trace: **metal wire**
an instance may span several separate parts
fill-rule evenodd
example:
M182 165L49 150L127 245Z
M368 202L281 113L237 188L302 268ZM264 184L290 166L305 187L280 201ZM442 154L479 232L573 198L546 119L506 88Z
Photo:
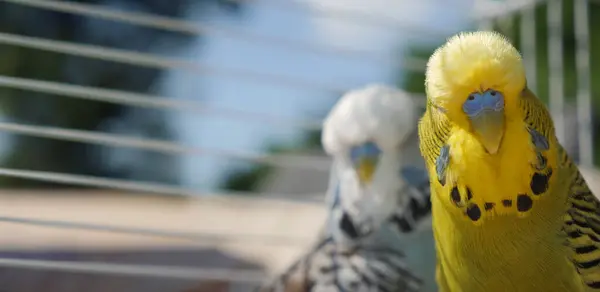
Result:
M524 66L526 70L527 82L527 87L535 93L538 93L537 80L537 71L536 29L535 7L529 7L521 10L520 36L521 50L523 57Z
M294 77L287 77L280 74L272 74L248 71L230 68L218 67L205 64L172 58L164 57L152 54L131 51L93 45L85 45L34 37L23 36L15 34L4 33L0 33L0 43L42 50L115 62L146 67L165 69L173 69L186 70L199 75L221 75L221 76L271 84L277 86L285 86L294 87L306 90L314 90L339 95L347 90L340 86L308 81L300 80Z
M108 9L98 5L50 0L0 0L6 2L37 8L100 18L141 26L200 36L207 34L220 35L266 45L284 48L288 50L324 54L373 63L377 65L384 65L395 64L391 58L372 53L349 48L325 46L275 37L255 34L249 31L238 30L219 25L213 25L184 21L173 18L138 12L127 12ZM424 60L410 59L404 63L403 68L409 70L424 71L424 66L418 65Z
M592 102L590 76L590 57L589 0L579 0L573 2L574 8L574 29L576 41L577 98L576 102L577 106L578 141L579 151L579 163L586 166L593 166L594 162L593 136L592 119L592 111L593 107Z
M96 262L61 261L49 260L18 259L8 258L0 258L0 266L11 268L46 270L82 273L105 274L135 276L149 277L170 278L189 280L216 280L242 282L252 283L257 284L262 282L265 278L265 273L252 270L208 268L196 268L176 266L143 265L115 264Z
M502 8L500 9L495 8L494 10L488 10L489 13L479 13L482 11L477 11L473 18L475 22L486 21L494 21L506 16L528 9L533 9L539 4L548 2L548 0L527 0L523 1L507 1L501 4ZM487 2L493 2L492 0Z
M368 53L349 48L331 47L325 47L314 44L309 44L278 38L252 34L246 31L239 31L221 26L214 26L146 13L119 11L105 8L99 5L88 4L51 0L0 0L6 2L37 8L101 18L141 26L194 35L211 34L223 35L255 41L266 42L270 45L280 45L288 49L351 55L361 56ZM363 11L343 8L335 8L318 5L310 6L299 1L255 0L233 0L240 3L247 2L265 3L274 8L283 8L289 11L302 12L314 17L328 18L391 30L404 30L437 38L445 37L445 33L436 31L408 23L402 20ZM374 54L370 54L369 58L380 58Z
M318 130L322 128L322 120L297 119L288 117L271 115L266 113L249 112L244 110L221 108L216 108L194 100L184 99L177 99L169 97L142 94L117 90L47 81L38 80L0 75L0 86L17 89L60 95L66 97L104 102L141 107L182 111L225 117L229 119L238 119L246 121L254 121L268 123L273 126L293 126L311 130ZM424 106L425 96L414 94L412 98L417 101L419 105Z
M547 44L548 48L549 96L549 106L552 117L554 120L556 136L560 143L564 143L566 134L565 130L564 95L564 78L563 37L562 0L548 0L547 15L548 37Z
M170 239L184 240L193 242L221 244L225 241L243 243L259 243L265 245L303 246L312 241L314 239L310 238L264 234L245 234L238 232L234 233L212 232L205 231L199 232L177 232L163 229L143 228L119 226L104 224L96 224L80 222L42 219L37 219L9 216L0 216L0 222L38 226L62 229L77 229L98 231L150 237L156 237Z
M183 111L198 113L205 115L209 114L224 117L231 119L239 119L247 121L255 121L267 123L271 125L286 126L294 126L312 130L319 130L322 126L322 120L303 120L280 116L276 116L265 113L255 113L242 110L219 108L212 107L196 101L190 100L141 94L123 91L84 86L55 82L44 81L24 78L5 76L0 75L0 86L24 90L61 95L66 97L105 102L126 105L142 107Z
M4 168L0 167L0 175L18 178L58 183L84 186L105 188L153 194L172 195L195 197L199 197L208 195L219 196L228 196L226 197L236 196L240 199L248 199L249 195L242 192L230 193L199 192L191 189L176 187L168 185L145 182L138 182L120 179L113 179L90 176L41 171L17 169L11 168ZM261 194L261 198L278 199L286 197L282 194ZM322 199L312 200L316 194L306 194L307 199L302 199L303 202L322 202ZM286 198L285 201L291 200Z
M289 0L285 1L275 0L232 0L240 3L247 2L255 2L267 4L272 8L282 8L288 11L293 11L305 13L313 17L332 19L367 26L375 27L383 29L396 31L401 30L408 31L416 35L426 36L439 39L447 37L447 33L430 29L412 24L402 19L382 15L378 13L371 13L363 10L355 9L351 9L344 7L338 7L334 8L330 6L313 3L315 5L308 5L305 1ZM319 4L326 3L321 1Z
M284 154L261 155L257 154L239 153L229 151L185 146L179 144L161 140L138 138L129 136L68 129L43 126L26 125L14 123L0 122L0 131L4 131L19 134L47 138L89 143L112 146L133 148L171 154L207 155L227 158L231 158L280 167L319 170L328 171L329 165L329 160L322 157L316 156Z

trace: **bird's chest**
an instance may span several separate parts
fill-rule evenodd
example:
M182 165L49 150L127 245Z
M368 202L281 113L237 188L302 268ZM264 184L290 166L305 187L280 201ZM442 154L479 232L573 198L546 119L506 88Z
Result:
M435 194L432 198L433 225L438 259L438 281L442 291L583 291L574 267L567 259L568 253L561 230L566 209L567 184L561 184L561 178L565 177L563 169L558 169L556 150L554 146L544 150L535 149L524 131L508 131L501 149L496 155L489 155L472 136L457 133L448 140L449 158L446 164L445 181L432 181L432 189Z
M560 231L562 222L561 218L534 213L526 217L507 215L491 218L480 225L470 224L446 209L437 198L432 198L434 217L433 226L438 258L438 283L441 291L583 291L574 267L567 259L567 251Z
M503 145L499 153L492 155L488 154L474 137L466 135L457 135L451 137L448 142L450 157L446 171L448 184L442 187L450 191L455 185L460 189L468 189L473 203L484 205L488 203L493 208L487 208L490 213L502 213L509 203L517 199L517 195L531 193L531 179L534 167L537 163L538 157L529 144L527 140L516 145ZM541 170L548 169L548 159L544 157L546 161Z
M535 194L531 181L534 174L528 174L517 168L508 171L504 170L498 171L481 167L478 172L467 179L457 179L442 188L436 188L436 195L432 197L433 226L438 254L438 282L443 291L584 291L574 267L567 259L568 252L561 229L563 225L566 208L566 184L560 184L559 177L563 176L561 169L551 170L558 186L551 185L549 179L544 192L539 195ZM456 187L463 194L461 204L456 204L452 197L452 190ZM476 218L470 212L475 205L482 213ZM547 174L550 169L546 169L539 173Z

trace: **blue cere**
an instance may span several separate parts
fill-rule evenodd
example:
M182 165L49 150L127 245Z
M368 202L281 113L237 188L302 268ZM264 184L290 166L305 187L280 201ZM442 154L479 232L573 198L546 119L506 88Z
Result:
M350 151L350 157L353 163L357 163L360 158L365 157L378 157L381 153L382 152L378 146L374 143L372 142L368 142L363 144L362 145L353 147Z
M495 111L499 111L503 110L504 106L504 96L499 92L491 89L481 93L471 93L463 105L463 110L470 118L478 116L482 112L491 110Z

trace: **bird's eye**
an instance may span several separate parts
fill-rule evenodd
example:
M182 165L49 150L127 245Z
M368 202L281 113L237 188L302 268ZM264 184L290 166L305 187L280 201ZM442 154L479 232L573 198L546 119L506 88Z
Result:
M496 96L496 91L492 90L490 92L491 96Z
M468 98L468 100L473 100L476 98L472 95L469 95Z

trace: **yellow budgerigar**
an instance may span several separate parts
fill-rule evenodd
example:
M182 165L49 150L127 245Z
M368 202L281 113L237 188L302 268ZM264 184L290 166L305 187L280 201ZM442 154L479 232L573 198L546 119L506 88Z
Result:
M571 291L600 291L600 203L590 190L575 165L557 140L552 120L544 104L528 89L521 56L505 37L496 32L471 32L459 34L451 38L432 55L428 63L426 75L427 109L419 124L420 149L426 161L431 181L433 226L438 262L436 277L440 291L490 292L495 291Z

